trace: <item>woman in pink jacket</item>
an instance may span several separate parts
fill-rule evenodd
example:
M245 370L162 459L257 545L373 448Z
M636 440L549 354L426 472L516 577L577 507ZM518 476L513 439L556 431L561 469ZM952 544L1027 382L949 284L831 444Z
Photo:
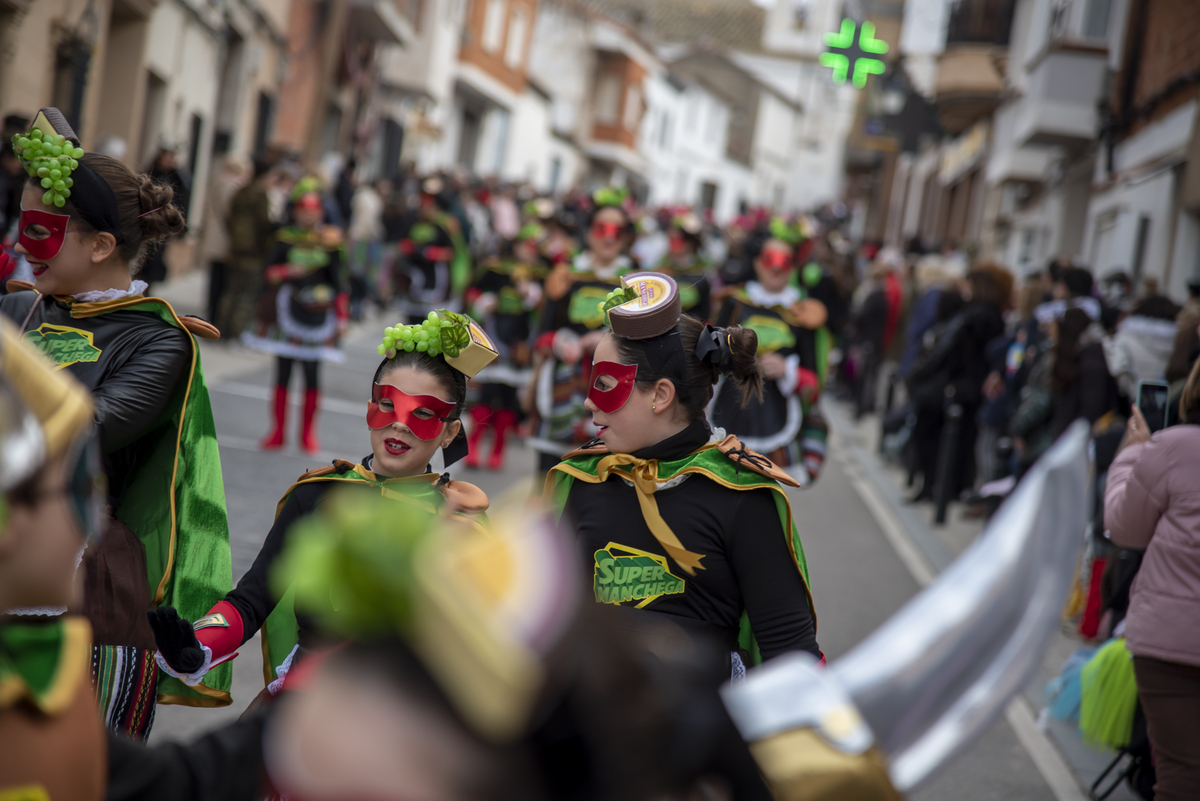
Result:
M1157 772L1156 801L1194 800L1200 790L1200 359L1193 366L1181 397L1180 418L1185 423L1150 435L1140 411L1134 407L1125 444L1109 470L1105 502L1105 519L1112 541L1122 547L1146 550L1142 565L1133 585L1126 623L1126 644L1133 657L1139 696L1147 721Z

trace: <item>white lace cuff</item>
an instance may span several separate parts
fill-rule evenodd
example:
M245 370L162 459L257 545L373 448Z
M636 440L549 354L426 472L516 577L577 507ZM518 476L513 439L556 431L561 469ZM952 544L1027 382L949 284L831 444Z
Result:
M200 684L212 666L213 654L210 647L200 644L205 656L202 666L192 673L183 674L171 668L161 654L156 652L155 657L158 665L165 673L182 681L188 686L193 687Z
M295 645L284 661L283 664L274 669L278 677L268 684L267 688L272 696L277 695L283 687L284 684L298 650L299 645Z

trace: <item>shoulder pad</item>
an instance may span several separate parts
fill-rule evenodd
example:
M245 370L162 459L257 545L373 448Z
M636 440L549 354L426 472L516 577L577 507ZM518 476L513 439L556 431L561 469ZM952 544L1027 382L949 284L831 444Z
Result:
M194 335L200 338L212 341L219 340L221 335L219 329L210 323L198 317L188 315L179 317L179 319L184 328Z
M36 289L34 283L16 279L11 279L6 282L6 289L8 293L12 293L20 291L32 290Z
M786 485L794 487L801 486L799 482L768 458L756 452L745 447L735 435L729 435L717 445L717 449L728 458L739 466L748 469Z
M348 470L353 470L354 465L344 460L335 460L332 464L311 470L301 475L296 481L303 481L309 479L321 477L335 473L344 472Z
M589 456L606 454L610 452L605 443L601 442L595 442L575 449L567 453L562 457L562 461L579 456Z
M489 499L484 491L471 483L459 480L451 480L438 485L437 489L442 496L447 505L455 511L470 515L480 514L487 511L489 504Z

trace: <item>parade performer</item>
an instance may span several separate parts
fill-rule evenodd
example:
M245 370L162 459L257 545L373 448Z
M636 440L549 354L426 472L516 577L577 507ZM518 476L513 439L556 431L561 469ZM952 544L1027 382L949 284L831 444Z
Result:
M294 224L281 230L265 273L267 289L260 298L255 322L241 337L247 346L276 355L276 378L273 405L273 430L259 443L264 450L276 450L284 446L290 381L295 361L302 363L305 385L301 437L301 446L306 453L315 454L320 448L316 432L316 421L320 400L319 367L321 361L345 361L339 343L349 316L348 297L342 288L341 269L344 240L338 227L322 225L324 210L320 196L314 192L305 192L295 199L292 210Z
M189 684L202 680L210 670L236 656L237 649L262 628L265 682L269 685L285 676L296 657L320 643L319 635L307 619L295 615L290 594L274 592L270 573L296 522L320 508L335 487L348 487L397 502L398 515L435 515L444 511L479 516L487 509L487 497L478 487L429 470L429 462L440 448L447 466L466 456L467 447L460 419L465 406L466 381L497 356L489 337L468 317L440 309L419 325L388 327L379 350L385 357L375 372L366 419L373 452L359 463L338 459L329 466L303 474L277 504L276 520L251 568L240 580L238 586L193 623L170 608L160 607L150 615L159 649L159 666Z
M544 499L565 528L577 534L598 603L641 609L722 646L736 672L744 662L734 649L743 648L753 661L799 648L820 657L803 548L781 482L796 487L797 481L732 436L709 428L705 412L719 374L747 397L758 395L762 386L753 328L713 328L681 313L679 295L672 278L656 273L636 273L623 278L624 286L605 302L613 330L597 347L586 406L600 432L598 440L567 455L546 477ZM748 631L743 631L743 612L748 618Z
M799 234L775 221L770 237L754 260L755 279L726 293L715 322L720 326L739 325L755 330L759 345L759 363L766 382L761 400L755 397L746 404L737 388L720 382L709 410L713 424L737 436L748 447L762 453L782 467L802 464L803 470L788 471L806 486L818 478L824 461L827 426L817 406L827 364L828 334L823 328L827 314L822 303L806 296L792 281L794 243L799 241Z
M538 249L545 230L537 223L528 223L521 228L505 257L489 259L483 263L480 273L465 295L466 302L500 352L500 358L485 368L474 380L480 385L479 399L469 410L473 426L468 438L470 452L467 458L467 467L478 468L483 435L490 428L493 434L493 448L487 467L492 470L503 469L507 434L518 424L520 416L520 394L532 378L530 342L534 316L542 298L542 282L546 274L546 267Z
M400 242L401 270L400 280L408 285L400 291L400 309L411 322L421 322L430 311L440 307L456 308L471 278L471 259L460 221L450 213L450 196L442 180L435 177L426 179L422 184L419 210L406 235Z
M622 205L627 197L625 190L604 189L596 192L587 234L588 249L576 256L570 267L559 265L547 277L544 288L546 298L541 316L540 333L535 345L535 373L533 402L526 405L537 411L537 434L526 443L539 452L539 475L556 465L566 451L591 439L595 432L584 404L593 352L604 335L604 314L598 309L611 291L620 285L620 277L634 270L634 263L626 253L634 238L634 226Z
M155 642L144 613L162 603L192 616L202 613L211 597L225 593L231 585L228 527L214 420L193 334L216 339L217 330L195 318L179 318L165 300L143 297L144 283L132 279L148 244L183 229L183 216L171 204L171 191L133 173L115 158L83 152L72 130L56 109L43 109L28 134L17 137L15 148L31 177L23 196L18 249L33 266L36 291L16 291L0 299L0 315L16 322L26 337L92 392L108 486L108 514L104 536L85 551L82 566L87 577L82 609L93 630L93 678L105 722L113 729L144 738L152 724L155 702L218 707L229 703L230 671L216 671L194 687L158 674L153 657Z
M711 313L711 283L709 277L710 265L701 253L703 222L691 212L672 218L668 242L668 251L659 264L658 270L674 278L679 287L683 312L703 321L708 321Z

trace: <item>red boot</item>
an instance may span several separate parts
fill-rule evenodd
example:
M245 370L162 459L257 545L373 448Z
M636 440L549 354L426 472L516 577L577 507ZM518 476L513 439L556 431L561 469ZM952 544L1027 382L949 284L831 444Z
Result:
M493 411L489 406L478 404L471 407L469 412L473 425L468 437L468 455L466 459L466 466L471 469L478 469L480 465L479 453L481 449L481 442L487 426L491 423Z
M507 432L517 424L517 416L514 410L508 409L501 409L496 412L493 425L494 429L494 444L493 451L489 459L488 466L489 470L502 470L504 463L504 454Z
M305 393L303 409L301 442L303 450L309 454L315 454L321 449L316 434L316 418L319 404L320 394L319 389L307 389Z
M288 390L286 386L276 385L273 404L273 416L274 428L272 432L260 442L260 447L265 450L277 450L283 447L285 435L288 400Z

